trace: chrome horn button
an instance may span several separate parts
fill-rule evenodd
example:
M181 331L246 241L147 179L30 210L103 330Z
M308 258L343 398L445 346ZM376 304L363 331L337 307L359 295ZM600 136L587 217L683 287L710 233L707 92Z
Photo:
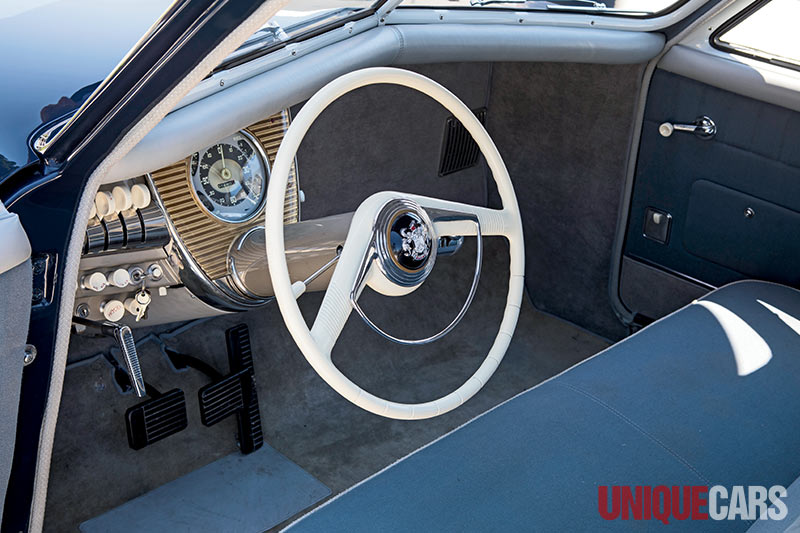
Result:
M410 200L398 199L387 202L376 217L375 226L375 238L380 270L391 282L404 287L412 287L421 284L433 268L436 258L438 241L431 219L421 206Z

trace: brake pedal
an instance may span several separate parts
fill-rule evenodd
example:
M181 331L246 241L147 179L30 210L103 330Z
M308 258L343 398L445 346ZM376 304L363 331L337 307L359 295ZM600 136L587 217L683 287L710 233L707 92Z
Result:
M249 331L245 323L226 330L226 340L230 371L228 375L200 389L198 393L201 418L201 422L207 427L215 424L233 414L237 415L239 448L244 455L250 453L263 446L263 435L259 410Z
M148 385L147 389L150 394L155 396L128 409L125 414L128 440L130 447L136 451L187 428L188 424L185 396L183 391L177 388L162 394L157 393L153 387Z

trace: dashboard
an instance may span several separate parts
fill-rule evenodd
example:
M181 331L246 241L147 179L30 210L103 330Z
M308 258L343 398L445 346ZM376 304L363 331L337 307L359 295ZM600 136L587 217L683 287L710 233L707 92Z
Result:
M154 172L102 186L96 196L86 233L76 297L75 314L85 319L126 323L132 326L149 325L249 309L267 303L272 297L264 254L263 215L270 169L291 119L289 110L284 110L226 137L214 144ZM300 276L335 257L339 240L343 241L349 222L349 217L334 217L334 223L314 223L314 239L300 221L300 206L302 198L295 163L292 168L284 202L284 223L297 226L294 258Z

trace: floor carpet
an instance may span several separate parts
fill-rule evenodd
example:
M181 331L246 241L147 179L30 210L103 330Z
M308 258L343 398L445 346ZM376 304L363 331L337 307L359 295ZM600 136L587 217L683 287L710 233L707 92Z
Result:
M449 414L425 421L395 421L372 415L344 400L319 378L296 348L274 303L256 311L208 320L176 334L164 334L170 327L135 332L139 340L146 334L161 334L161 341L141 343L140 356L145 378L163 391L179 386L186 392L189 428L137 452L127 446L123 414L137 399L118 393L107 361L93 355L110 348L107 341L73 336L57 428L44 526L47 531L75 530L78 524L236 451L234 418L228 419L208 429L200 424L196 391L209 380L194 370L175 372L163 355L159 343L200 358L223 371L227 371L224 330L239 323L247 323L251 334L265 442L331 488L334 495L490 408L608 346L607 341L560 319L538 312L525 301L512 344L494 377L473 399ZM471 375L485 356L496 334L505 300L508 274L507 246L501 238L485 239L484 265L476 298L462 323L443 340L421 347L402 347L380 338L353 313L332 355L338 367L366 390L393 400L407 402L432 400L454 389ZM360 301L368 314L392 334L421 337L445 326L458 311L469 290L474 262L474 243L468 241L456 255L439 259L430 278L416 293L400 298L386 298L366 290ZM320 294L307 294L299 301L308 321L312 320L321 299Z

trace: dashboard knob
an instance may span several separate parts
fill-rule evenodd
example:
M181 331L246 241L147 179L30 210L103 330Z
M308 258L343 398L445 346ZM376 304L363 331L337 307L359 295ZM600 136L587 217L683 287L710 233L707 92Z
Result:
M138 209L143 209L150 205L151 201L151 192L145 184L137 183L131 187L132 206Z
M114 198L111 192L105 191L100 191L96 194L95 201L95 206L98 217L102 219L115 213L116 209Z
M160 266L154 263L149 266L147 270L147 274L151 280L156 281L160 280L163 276L163 272Z
M100 292L104 290L108 285L107 278L103 273L99 272L94 272L94 273L84 276L81 281L81 284L83 288L96 292Z
M131 190L125 185L118 185L112 188L112 194L115 204L115 209L120 212L126 211L132 207L133 203Z
M119 268L107 274L108 283L113 286L120 288L123 288L129 285L131 281L130 273L125 269Z
M125 309L124 305L121 301L114 299L106 301L100 304L100 310L105 318L107 320L111 322L117 322L122 319L125 313Z
M90 220L96 217L97 216L97 212L95 203L94 202L91 204L89 218Z

